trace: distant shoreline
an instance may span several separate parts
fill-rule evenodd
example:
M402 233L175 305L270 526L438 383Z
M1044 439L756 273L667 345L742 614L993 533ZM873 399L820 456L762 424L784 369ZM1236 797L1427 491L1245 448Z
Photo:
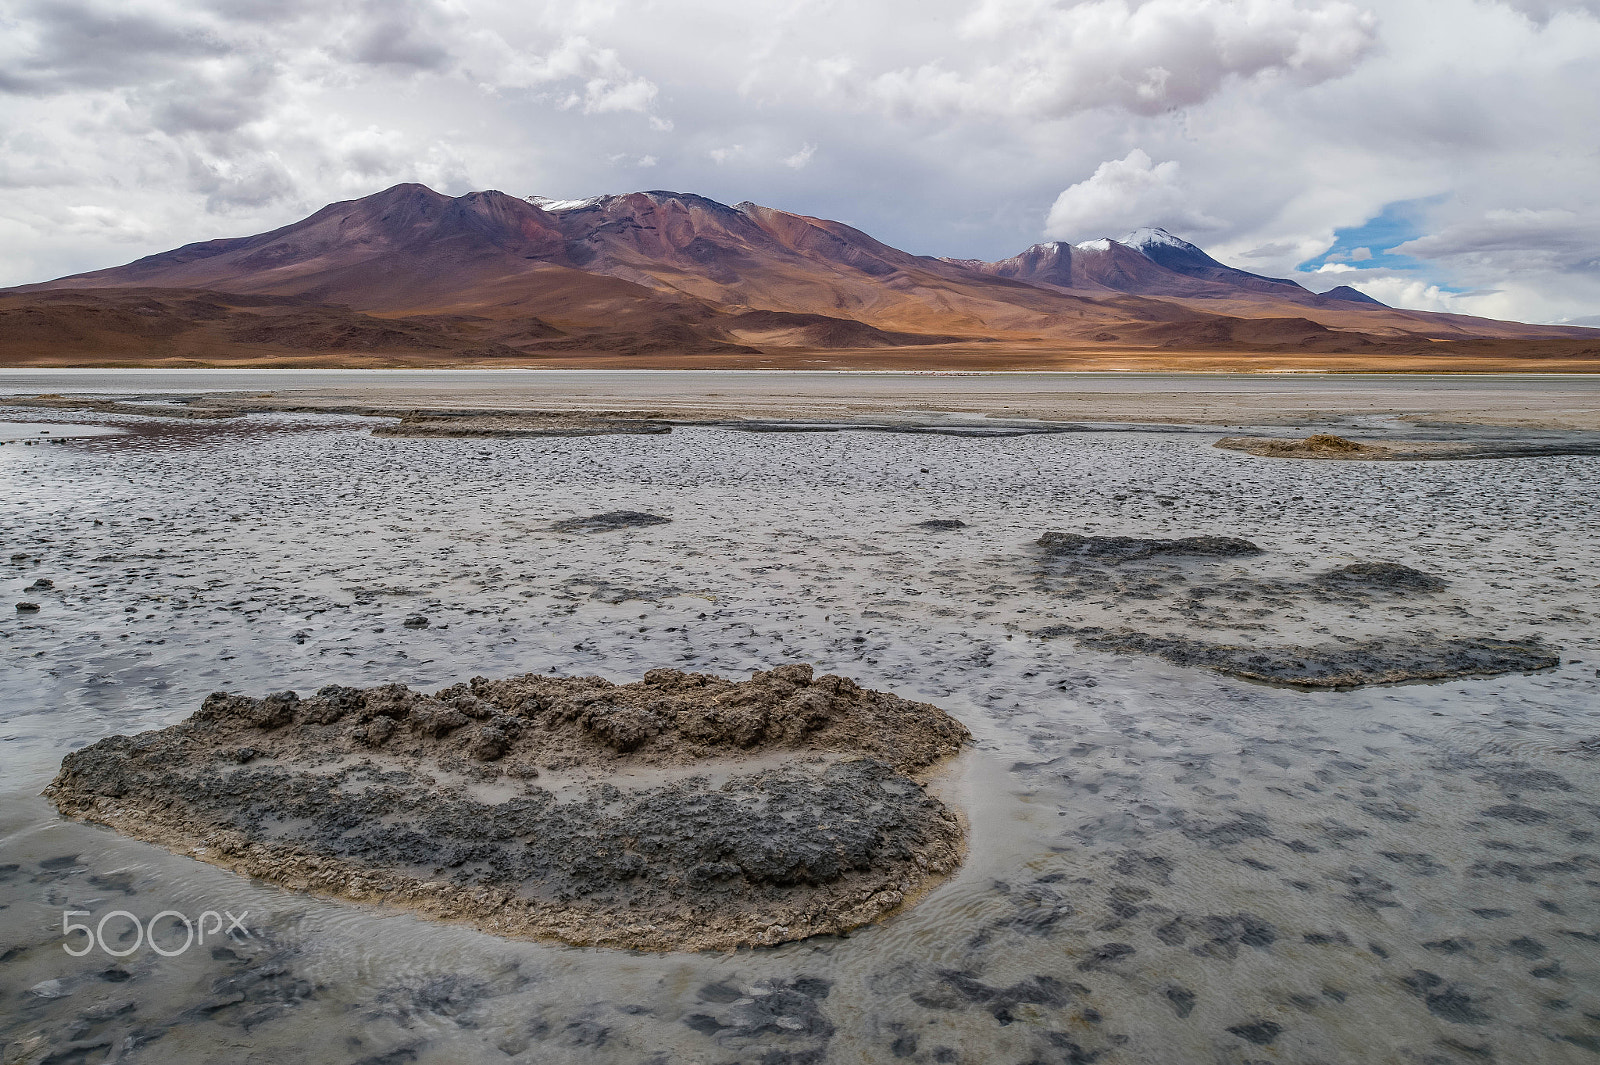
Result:
M732 420L928 423L974 417L990 425L1006 422L1077 427L1150 425L1324 427L1337 431L1431 427L1479 427L1546 432L1600 433L1600 375L1539 373L1233 373L1210 371L995 371L952 374L897 370L773 369L435 368L278 368L176 369L0 369L0 398L32 396L155 398L240 414L277 412L347 414L393 417L463 413L556 414L694 424Z

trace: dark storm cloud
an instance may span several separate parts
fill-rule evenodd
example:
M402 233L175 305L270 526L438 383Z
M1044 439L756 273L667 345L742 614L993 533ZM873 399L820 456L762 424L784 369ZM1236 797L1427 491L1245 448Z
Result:
M208 65L207 69L183 70L180 77L136 90L129 98L147 113L149 125L168 134L196 133L208 135L227 134L262 118L270 110L272 93L282 72L270 62L234 58L230 62Z
M1399 253L1429 260L1451 263L1468 271L1490 265L1499 268L1512 267L1523 273L1550 271L1600 275L1600 221L1571 210L1558 208L1543 210L1520 209L1491 211L1480 217L1450 225L1438 232L1408 241L1393 249Z
M343 47L344 54L359 63L436 72L452 65L453 58L442 42L451 20L441 6L428 0L378 0L353 6L352 13L356 15Z
M1511 7L1542 26L1561 14L1590 15L1600 15L1600 0L1503 0Z
M209 0L197 5L198 9L210 12L227 21L245 24L276 24L318 11L325 11L331 6L321 0Z
M171 63L227 54L230 46L207 27L118 5L46 0L24 6L15 13L7 63L0 64L0 91L25 95L46 95L125 85L160 74Z

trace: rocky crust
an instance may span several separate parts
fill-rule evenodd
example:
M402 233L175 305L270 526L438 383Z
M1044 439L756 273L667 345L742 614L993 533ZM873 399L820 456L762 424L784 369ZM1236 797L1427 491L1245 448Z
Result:
M9 406L54 409L81 410L105 413L151 417L214 420L239 417L242 412L173 402L132 402L82 397L66 397L56 394L42 394L31 397L7 397L5 403Z
M1450 585L1447 580L1402 564L1377 561L1364 561L1350 564L1316 575L1313 579L1315 583L1330 587L1382 591L1439 591Z
M622 510L559 520L549 526L549 531L584 534L638 528L670 523L670 518L646 512Z
M1193 555L1213 557L1236 557L1260 554L1263 550L1252 542L1240 538L1220 536L1197 536L1174 539L1160 539L1119 536L1093 536L1050 530L1036 541L1049 559L1082 559L1105 563L1113 563L1151 558L1160 555Z
M431 411L401 411L398 423L378 427L372 430L373 437L427 437L512 439L530 437L565 437L628 434L658 435L671 433L672 425L657 412L625 411L537 411L515 412Z
M659 668L637 683L618 685L598 677L478 679L428 695L395 684L363 690L329 685L308 699L286 691L259 699L216 692L188 720L160 731L108 738L68 756L46 794L66 816L97 823L218 865L302 890L410 908L433 918L465 921L494 934L641 949L729 949L842 932L882 917L916 897L958 866L965 840L958 818L925 790L925 777L970 739L966 729L936 707L861 688L847 679L790 664L741 682Z
M1347 689L1365 686L1539 670L1560 665L1559 653L1535 638L1520 640L1426 636L1392 637L1357 642L1302 646L1262 647L1215 643L1182 636L1160 636L1134 631L1109 632L1093 627L1076 628L1060 625L1038 629L1033 635L1045 638L1071 634L1081 646L1121 653L1153 654L1179 666L1196 666L1254 681L1312 689Z
M1473 442L1451 441L1393 441L1382 444L1361 443L1331 434L1318 434L1300 440L1260 437L1225 437L1216 442L1215 447L1259 456L1354 461L1414 461L1510 458L1600 454L1600 442L1580 440L1562 441L1495 441Z

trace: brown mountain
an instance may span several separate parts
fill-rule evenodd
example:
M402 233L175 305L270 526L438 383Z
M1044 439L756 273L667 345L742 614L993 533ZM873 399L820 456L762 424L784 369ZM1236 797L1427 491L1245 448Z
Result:
M486 191L453 198L409 183L361 199L337 203L268 234L196 243L120 266L0 292L0 351L7 363L130 360L372 361L456 363L464 359L616 364L621 360L767 364L825 354L829 362L959 365L1135 353L1232 352L1248 355L1439 357L1450 342L1533 342L1541 357L1588 358L1600 331L1523 325L1387 308L1351 290L1317 296L1294 283L1232 269L1160 230L1140 230L1122 240L1040 244L997 264L903 253L847 225L745 203L732 207L692 194L646 192L567 202Z

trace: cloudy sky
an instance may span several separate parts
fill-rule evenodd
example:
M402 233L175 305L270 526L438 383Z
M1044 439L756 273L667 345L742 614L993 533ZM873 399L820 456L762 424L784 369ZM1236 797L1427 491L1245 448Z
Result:
M911 252L994 259L1044 239L1086 240L1147 224L1164 226L1233 265L1326 289L1347 282L1391 304L1537 321L1600 320L1600 0L563 0L0 0L0 284L16 284L118 263L194 240L274 229L328 203L416 180L453 195L481 188L562 197L667 188L841 219Z

